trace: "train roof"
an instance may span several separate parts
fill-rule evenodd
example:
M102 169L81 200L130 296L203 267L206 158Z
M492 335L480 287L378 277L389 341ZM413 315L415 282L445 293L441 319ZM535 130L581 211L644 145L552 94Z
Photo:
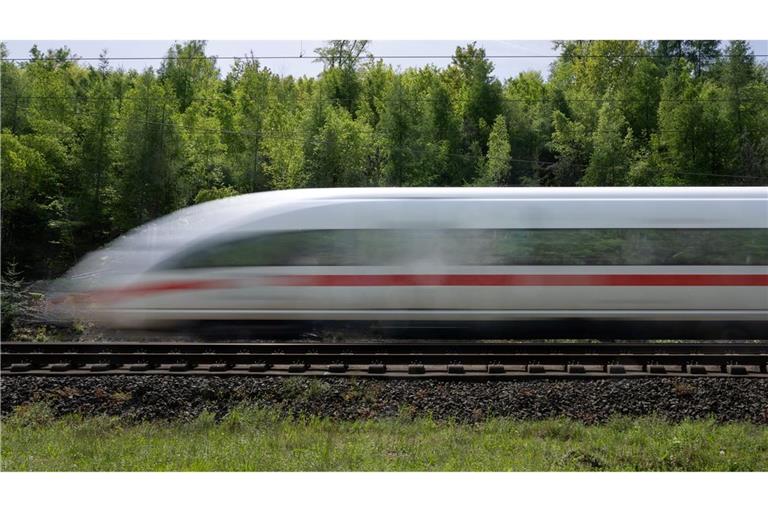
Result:
M383 219L391 225L420 225L424 217L449 222L458 222L464 227L511 227L518 224L535 227L571 227L658 226L699 227L703 225L722 227L768 227L768 187L620 187L606 188L586 187L570 188L518 187L498 188L464 187L460 188L362 188L302 189L245 194L188 207L139 227L124 235L102 250L92 253L71 271L69 275L85 275L105 269L146 268L189 243L235 230L286 229L301 225L306 229L323 229L330 225L338 227L381 225ZM511 200L507 212L522 211L526 214L498 215L499 201ZM469 209L455 210L455 201L469 201L475 204ZM369 201L365 208L356 208L353 203ZM428 208L421 202L441 199ZM614 208L625 200L620 213ZM387 206L390 199L401 204ZM547 205L550 200L558 204Z
M768 187L444 187L440 188L416 187L407 188L381 187L377 188L351 188L295 189L244 194L201 204L183 209L145 225L156 233L163 225L172 226L173 233L166 233L163 237L176 235L180 228L201 234L206 230L215 231L225 226L232 226L250 220L260 223L266 218L293 212L306 212L300 215L314 217L308 213L317 204L330 206L337 202L351 204L361 201L424 201L441 200L476 201L478 205L486 201L531 201L538 202L557 201L559 205L584 201L598 203L602 201L663 201L706 201L729 203L744 201L753 204L752 208L765 201L768 208ZM153 236L153 244L157 243L157 236Z
M255 199L286 201L297 200L353 200L376 199L548 199L602 199L679 198L714 199L723 198L768 199L768 187L410 187L406 188L388 187L369 188L296 189L246 194L230 198L234 202L248 203Z

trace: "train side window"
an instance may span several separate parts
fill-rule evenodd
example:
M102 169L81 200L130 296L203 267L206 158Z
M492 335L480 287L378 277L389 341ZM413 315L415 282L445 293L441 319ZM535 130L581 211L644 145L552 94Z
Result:
M550 265L574 266L655 265L659 266L680 265L768 265L768 229L533 229L447 230L443 232L443 241L429 245L439 254L434 261L454 265L475 265L484 266L507 265L545 266Z
M193 248L161 264L159 268L169 269L259 266L404 266L417 264L493 266L602 265L768 265L768 229L511 229L402 230L382 229L349 229L345 230L315 230L250 234L228 239L211 240L204 245Z

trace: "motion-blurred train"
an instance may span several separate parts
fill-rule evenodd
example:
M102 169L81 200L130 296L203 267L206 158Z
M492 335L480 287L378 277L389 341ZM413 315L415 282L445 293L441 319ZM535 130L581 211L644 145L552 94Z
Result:
M362 327L383 334L415 337L544 338L765 338L768 333L768 187L678 188L374 188L295 190L248 194L192 206L142 226L88 256L57 283L51 301L59 318L79 316L116 328L164 329L263 337L328 328Z

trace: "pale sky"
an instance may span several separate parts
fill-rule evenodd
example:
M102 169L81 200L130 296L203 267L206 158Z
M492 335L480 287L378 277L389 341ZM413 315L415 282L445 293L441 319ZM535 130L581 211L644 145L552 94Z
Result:
M37 41L5 41L10 58L27 58L32 45L37 43L39 48L44 51L49 48L59 48L65 45L80 57L98 57L103 49L107 49L109 57L163 57L174 41L80 41L74 40L64 41L41 40ZM248 55L252 50L255 56L305 56L314 57L314 49L324 45L326 41L316 40L294 41L221 41L209 40L206 51L208 55L235 57ZM428 55L449 56L454 53L456 46L463 46L473 41L458 40L452 41L395 41L380 40L371 42L370 51L375 55ZM522 55L551 56L556 54L551 41L478 41L478 45L486 49L487 55ZM493 59L496 76L501 79L515 76L522 71L539 70L546 77L553 58L515 58L511 59ZM260 63L280 75L307 76L317 76L322 70L322 64L314 62L310 59L264 59ZM440 59L384 59L397 68L420 67L430 63L442 67L450 63L450 58ZM159 67L160 61L129 60L125 61L112 60L113 66L141 70L148 66ZM217 64L224 75L229 69L232 60L220 60Z
M11 58L28 58L30 49L36 42L41 50L67 46L79 57L98 57L102 50L107 49L109 57L163 57L174 41L150 41L144 40L114 41L72 40L66 41L41 40L37 41L5 41ZM314 56L314 49L326 43L320 40L288 41L271 40L267 41L243 41L209 40L207 46L207 55L226 57L244 56L252 52L257 56ZM465 40L439 41L374 40L369 47L372 54L385 56L410 55L449 56L454 53L456 46L464 46L472 41ZM552 56L556 54L551 41L523 41L477 40L478 45L486 49L486 55L511 55ZM540 71L546 79L554 58L533 58L491 59L495 67L495 76L502 80L516 76L521 72L531 70ZM322 69L322 64L312 62L312 58L304 59L263 59L260 63L280 75L317 76ZM420 67L430 63L442 67L450 63L450 58L437 59L384 59L397 68ZM160 60L112 60L113 66L141 70L150 66L159 67ZM768 54L768 41L749 41L756 54ZM225 75L233 61L223 59L217 62L220 69Z

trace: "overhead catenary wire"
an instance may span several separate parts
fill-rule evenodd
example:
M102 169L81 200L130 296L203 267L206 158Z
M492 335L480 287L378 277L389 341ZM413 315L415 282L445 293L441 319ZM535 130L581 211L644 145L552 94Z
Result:
M13 58L3 57L1 61L16 62L23 62L39 60L62 61L151 61L174 60L308 60L322 62L323 58L316 55L284 55L204 56L200 55L190 56L121 56L115 57L105 56L93 57L69 56L65 57L48 55L33 57ZM667 59L686 59L684 55L659 55L639 53L640 54L573 54L566 56L571 59L590 58L645 58L662 60ZM356 59L360 61L371 60L433 60L454 59L456 55L438 54L425 54L421 55L374 55L362 56ZM563 58L562 54L539 55L535 54L490 54L483 57L490 60L499 59L553 59ZM722 54L706 60L726 59L733 57L743 57L739 54ZM767 58L768 54L748 54L756 58Z

